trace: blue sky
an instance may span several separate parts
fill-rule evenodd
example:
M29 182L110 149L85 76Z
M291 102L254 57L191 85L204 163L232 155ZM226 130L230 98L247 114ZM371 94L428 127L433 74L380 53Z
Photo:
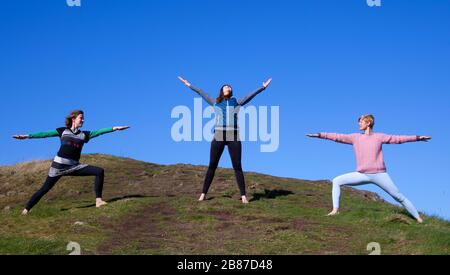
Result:
M133 129L100 137L86 146L84 153L100 152L164 164L187 163L207 165L209 157L209 142L175 142L171 140L170 129L175 120L170 117L171 109L178 105L193 106L194 93L182 85L176 78L180 74L215 97L222 83L231 83L237 96L244 96L269 77L274 79L270 87L251 102L255 105L280 105L280 149L274 153L261 153L259 142L244 142L243 164L244 170L305 179L329 179L356 169L351 146L303 137L305 133L323 131L349 133L357 131L356 118L363 113L373 113L377 118L375 131L397 134L432 135L432 142L384 146L384 154L389 173L404 194L422 211L450 219L450 181L446 176L450 163L449 131L446 124L450 114L450 16L450 1L405 0L383 1L380 8L369 8L365 0L275 1L271 0L213 1L82 0L82 7L68 7L65 0L42 1L24 0L5 0L0 3L0 90L2 97L0 133L0 164L5 165L35 159L51 159L58 149L58 139L18 141L12 139L10 135L53 129L62 125L64 116L72 109L80 108L86 111L85 130L129 123ZM224 153L220 166L231 167L228 155ZM367 190L376 191L386 197L380 189L365 186Z

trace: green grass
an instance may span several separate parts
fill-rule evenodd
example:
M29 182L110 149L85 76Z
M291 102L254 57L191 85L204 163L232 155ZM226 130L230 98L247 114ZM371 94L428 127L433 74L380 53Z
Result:
M82 249L82 254L92 254L96 253L96 249L107 237L108 228L104 225L106 221L114 223L119 221L126 215L148 204L153 200L146 198L124 202L114 202L101 209L97 209L94 207L77 209L77 207L90 205L93 201L83 200L71 202L63 201L57 201L49 203L40 203L28 216L20 216L21 209L0 213L0 219L2 223L0 226L0 254L70 254L66 249L68 242L75 242L79 243ZM77 222L84 223L80 225L75 224Z
M250 204L244 205L240 203L233 172L225 169L219 169L210 193L213 199L200 203L196 201L206 167L187 165L161 166L113 156L95 155L85 155L82 162L104 167L106 171L105 200L112 200L106 207L99 209L93 207L92 178L65 178L25 217L20 215L22 206L33 192L39 187L47 172L49 162L36 162L9 167L0 167L0 199L0 254L70 254L66 247L69 242L80 243L82 254L369 254L367 244L373 242L380 243L382 254L450 254L450 223L437 217L425 216L425 224L418 224L400 207L366 198L363 192L349 188L343 190L342 213L334 217L326 217L330 206L330 187L328 182L279 178L253 173L246 174ZM83 221L82 225L74 224Z

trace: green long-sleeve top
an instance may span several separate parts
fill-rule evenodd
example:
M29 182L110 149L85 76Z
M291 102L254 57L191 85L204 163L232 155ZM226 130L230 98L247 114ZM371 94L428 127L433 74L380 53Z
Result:
M88 143L90 139L94 138L107 133L113 132L113 128L104 128L94 131L82 131L78 130L74 132L69 128L62 127L52 131L40 132L29 134L29 138L40 138L55 137L59 136L61 141L61 145L57 155L60 158L77 162L80 158L82 149L85 143Z
M60 136L58 130L51 130L53 131L39 132L28 134L29 138L44 138ZM113 128L111 127L107 128L104 128L93 131L84 131L89 133L89 139L91 139L107 133L113 132Z

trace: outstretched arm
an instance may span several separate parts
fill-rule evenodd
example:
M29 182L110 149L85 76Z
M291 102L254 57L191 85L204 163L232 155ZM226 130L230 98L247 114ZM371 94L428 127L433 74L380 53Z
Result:
M124 130L130 128L129 126L114 126L116 127L103 128L98 130L92 131L91 131L89 135L89 139L91 139L107 133L110 133L115 131Z
M198 94L210 105L214 105L215 101L214 99L205 92L202 90L198 88L193 86L186 80L181 77L178 77L180 81L181 81L187 86Z
M270 83L271 83L272 79L270 77L270 79L263 83L262 87L259 88L245 97L239 100L238 99L238 104L242 106L246 105L248 103L257 95L267 88Z
M60 136L56 130L52 130L54 131L40 132L33 133L26 135L14 135L13 138L18 139L27 139L44 138Z
M341 143L348 144L353 144L354 136L354 134L347 134L329 133L319 133L315 134L308 134L305 136L317 138L326 139Z
M383 144L399 144L407 142L424 141L426 142L430 140L432 138L428 136L408 136L392 135L382 134L381 136Z

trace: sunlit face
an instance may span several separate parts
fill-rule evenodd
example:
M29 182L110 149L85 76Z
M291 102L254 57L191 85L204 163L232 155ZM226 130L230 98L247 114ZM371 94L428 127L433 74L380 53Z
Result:
M369 127L370 129L370 122L365 119L362 116L359 120L359 129L362 131L364 131L368 129Z
M231 96L230 95L232 91L232 88L229 86L227 85L223 87L223 93L225 97Z
M81 128L83 126L84 122L84 116L83 114L79 114L76 118L72 119L72 124L74 128Z

